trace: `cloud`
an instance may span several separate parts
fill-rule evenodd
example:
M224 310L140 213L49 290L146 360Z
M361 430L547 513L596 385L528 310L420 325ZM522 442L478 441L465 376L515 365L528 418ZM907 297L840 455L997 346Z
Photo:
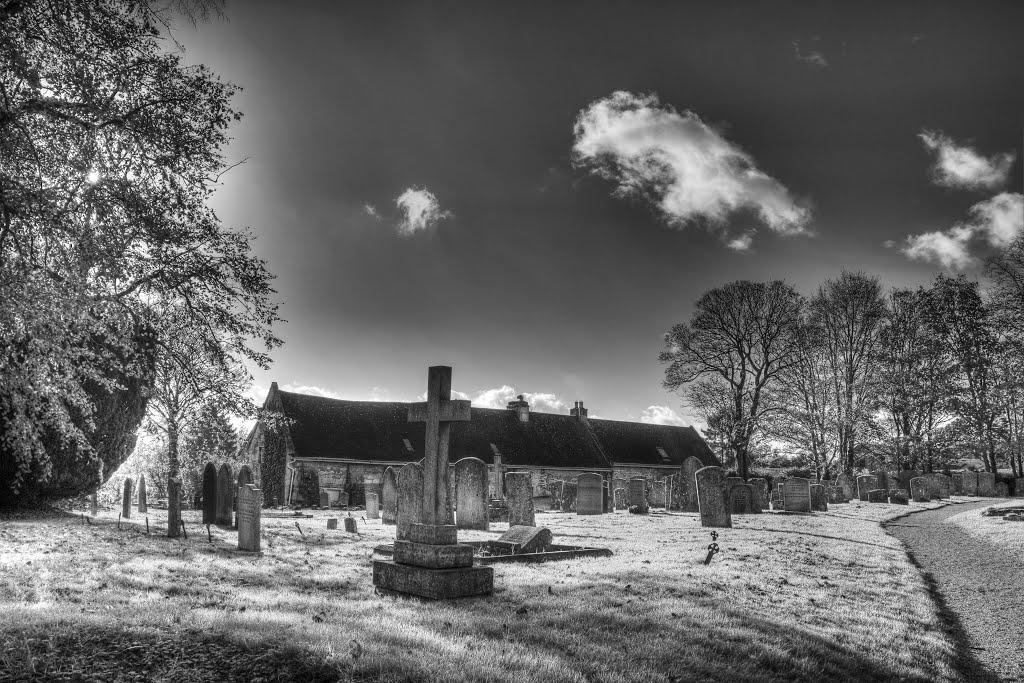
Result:
M792 41L795 57L799 60L817 67L824 68L829 66L829 63L824 55L819 51L802 52L798 41Z
M923 130L918 136L928 150L935 153L936 157L932 170L934 182L945 187L968 189L994 189L1005 185L1015 159L1015 152L1004 152L985 157L970 146L957 144L953 139L939 132Z
M404 235L410 235L434 226L439 222L452 216L451 212L441 209L438 201L435 195L425 188L410 187L396 198L396 204L404 215L398 225L399 232Z
M532 411L552 413L566 413L568 405L553 393L536 392L536 393L516 391L512 386L504 385L503 386L479 391L476 396L471 399L473 406L480 408L488 408L503 409L521 393L529 404Z
M640 422L644 423L653 424L679 426L690 426L688 422L674 410L667 406L655 405L651 405L644 410L640 417Z
M752 245L752 234L748 233L730 240L726 244L727 247L736 251L744 252L750 250Z
M987 200L977 203L969 209L970 219L943 231L930 232L908 237L901 251L910 259L938 263L948 269L962 270L975 264L977 259L970 254L971 243L984 242L997 249L1005 248L1018 235L1024 232L1024 195L1017 193L1002 193Z
M669 105L661 105L656 95L641 95L620 91L593 103L581 111L574 124L573 163L617 184L615 195L624 197L638 196L653 202L669 225L681 228L701 219L713 226L722 226L730 214L743 209L751 210L772 230L781 234L806 234L811 212L792 197L786 187L757 168L751 156L713 130L691 111L679 112Z
M382 220L382 216L378 211L372 204L366 203L363 207L364 212L368 215L378 220Z

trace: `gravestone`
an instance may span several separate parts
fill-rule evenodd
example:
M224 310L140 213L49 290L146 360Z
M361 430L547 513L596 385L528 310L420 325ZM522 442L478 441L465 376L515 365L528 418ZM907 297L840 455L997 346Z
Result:
M878 482L878 488L888 490L890 488L890 474L885 470L879 469L879 470L869 473L875 476Z
M212 463L208 462L204 469L202 487L202 524L215 524L217 517L217 471L215 467Z
M234 498L235 483L230 466L225 462L218 471L217 490L216 523L220 525L232 526L232 511L235 503Z
M727 488L737 484L742 484L747 483L740 477L727 477L726 480L726 484L725 484Z
M319 495L319 508L330 508L330 498L329 493L325 491L321 491Z
M1009 497L1009 493L1008 486L1005 482L998 482L995 486L996 497Z
M978 472L977 475L978 484L977 489L978 491L976 495L984 497L991 497L995 495L995 474L990 472Z
M909 495L906 489L893 489L889 491L889 502L892 504L909 505Z
M810 483L809 479L800 477L794 477L785 481L783 485L783 508L786 511L801 512L812 512Z
M545 527L527 526L510 526L509 530L490 543L492 551L496 554L518 554L544 552L549 548L553 541L553 533Z
M260 552L261 523L262 491L251 484L246 484L238 489L237 494L238 522L238 549L247 551Z
M338 527L338 518L327 518L327 530L336 530Z
M909 490L911 479L922 476L921 472L917 470L901 470L896 477L900 488Z
M648 511L648 504L646 492L646 488L647 482L645 478L639 477L630 478L629 485L629 505L631 509L634 505L639 513L646 514Z
M535 513L532 495L532 477L530 472L507 472L505 476L505 493L509 511L509 526L535 526Z
M1014 497L1024 497L1024 477L1019 477L1014 480L1015 484L1014 489Z
M875 503L888 503L888 490L884 489L874 489L869 491L868 492L868 502Z
M833 504L842 504L848 502L845 497L843 488L838 486L828 486L826 487L828 503Z
M856 486L856 482L851 476L841 472L836 479L835 485L841 487L843 490L843 496L847 501L859 498Z
M752 485L759 496L758 503L759 506L762 510L768 507L770 500L768 480L761 478L753 478L748 481L748 484Z
M592 515L603 514L603 477L596 473L584 473L577 476L576 485L576 511L578 515Z
M680 494L680 510L690 512L699 512L699 498L696 486L695 474L700 469L704 467L703 463L696 457L690 455L683 463L681 467L679 486Z
M455 463L454 470L456 505L456 523L458 529L474 529L487 531L489 528L488 501L489 473L487 465L480 459L473 457L465 457Z
M345 531L349 533L358 533L357 526L357 522L355 518L349 516L344 518L344 523Z
M951 478L951 491L952 495L958 495L956 496L964 495L964 481L962 472L953 472Z
M398 497L397 478L396 472L394 468L389 466L385 469L383 479L381 496L382 512L381 510L382 523L388 525L392 525L396 524L397 514L397 501Z
M929 502L931 499L931 495L929 483L927 479L923 477L918 477L910 480L910 490L911 496L914 502Z
M417 463L409 463L402 467L398 474L396 529L396 539L402 541L409 540L412 524L423 523L423 474L422 467Z
M90 512L92 517L96 517L98 513L98 496L96 492L93 492L91 496L90 505Z
M826 488L824 484L810 484L811 511L828 511L828 504Z
M929 482L929 490L930 494L933 499L948 499L950 496L950 482L948 477L940 473L929 473L922 476Z
M235 528L237 528L237 503L238 489L243 486L251 484L255 486L252 471L248 464L243 464L239 469L233 491L234 495Z
M709 466L698 469L694 476L694 482L698 497L698 503L702 526L731 528L731 511L726 497L725 478L725 470L716 466Z
M969 470L962 471L963 487L963 495L972 496L978 496L978 490L979 480L976 472Z
M168 488L167 492L168 496L167 535L171 538L176 538L180 535L181 485L181 480L175 477L168 478Z
M620 510L628 509L626 491L622 488L616 488L614 492L615 509Z
M377 519L380 517L379 512L379 497L377 493L373 492L365 492L365 501L366 519Z
M667 508L666 497L666 482L663 480L653 481L653 488L651 498L651 507Z
M869 500L868 496L868 492L879 488L877 478L872 475L865 475L857 477L857 491L859 500L867 502Z
M141 474L139 478L138 491L138 512L144 514L148 512L147 489L146 480L144 474Z
M410 526L407 539L395 539L393 560L373 560L373 583L378 590L416 595L433 599L441 599L490 594L493 590L493 568L474 566L472 546L458 543L456 525L450 522L448 449L452 422L471 420L470 401L451 400L451 367L433 365L428 372L427 402L408 405L408 421L425 423L424 455L422 471L421 508L421 521ZM402 522L402 502L408 503L409 477L405 477L407 465L399 476L399 526ZM531 526L533 513L532 490L529 473L523 473L526 479ZM521 482L507 477L505 483L521 494Z
M755 487L749 484L734 484L727 488L728 494L728 506L731 514L758 514L762 513L762 508L759 501L759 495Z
M123 485L122 516L124 519L130 518L132 499L132 480L129 478L125 478Z

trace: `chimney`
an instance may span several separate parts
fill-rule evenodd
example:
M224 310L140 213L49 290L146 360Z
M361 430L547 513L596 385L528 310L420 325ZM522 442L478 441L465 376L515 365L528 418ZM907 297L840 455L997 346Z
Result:
M584 406L582 401L576 401L574 409L570 409L570 415L576 417L578 420L586 422L587 420L588 410Z
M521 394L517 396L517 400L507 403L507 409L516 412L520 421L524 423L529 422L529 403L524 399L524 395Z

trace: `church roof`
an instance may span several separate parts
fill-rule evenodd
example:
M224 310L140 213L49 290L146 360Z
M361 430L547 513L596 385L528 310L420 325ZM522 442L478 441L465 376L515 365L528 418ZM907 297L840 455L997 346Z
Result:
M610 469L612 461L620 464L679 465L692 454L706 464L719 464L708 447L693 428L646 424L597 419L581 420L575 416L530 412L528 422L522 422L514 410L474 408L469 422L453 422L449 452L450 462L472 455L491 465L496 448L504 465L558 468ZM267 408L279 408L291 421L289 429L296 456L301 458L348 459L403 463L423 458L426 426L422 423L409 423L407 403L350 401L282 391L273 387L267 401Z

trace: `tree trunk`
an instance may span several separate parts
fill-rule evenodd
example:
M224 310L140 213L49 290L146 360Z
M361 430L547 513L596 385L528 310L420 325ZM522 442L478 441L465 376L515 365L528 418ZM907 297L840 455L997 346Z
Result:
M175 418L170 418L167 425L169 474L168 475L168 527L167 531L168 537L175 538L179 536L180 532L181 506L181 485L178 477L179 471L178 444L178 426Z

